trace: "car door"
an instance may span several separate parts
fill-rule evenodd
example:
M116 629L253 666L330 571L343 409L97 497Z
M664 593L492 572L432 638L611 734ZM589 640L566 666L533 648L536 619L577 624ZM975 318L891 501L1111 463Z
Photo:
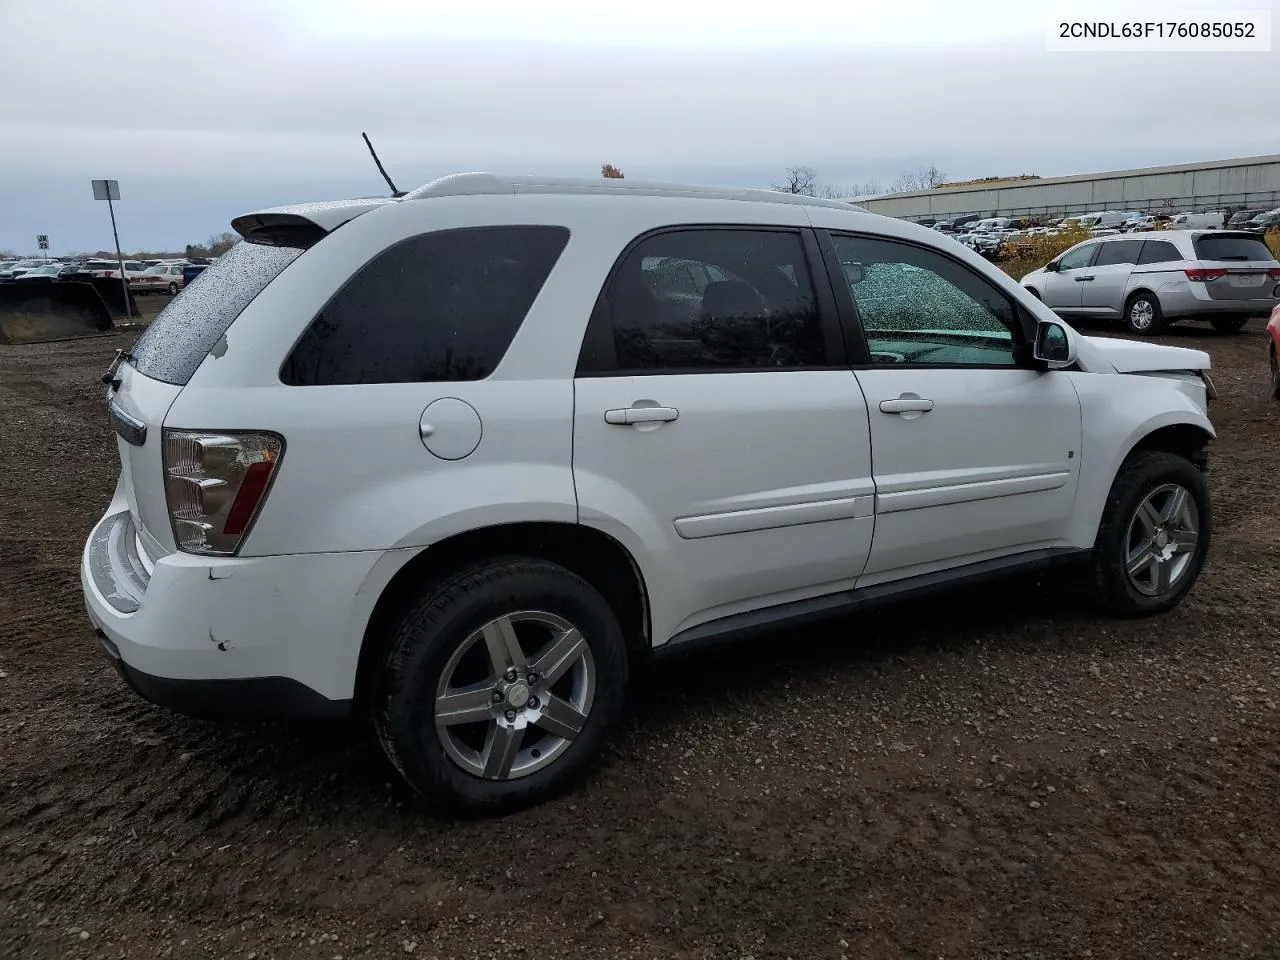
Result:
M1102 242L1089 268L1080 276L1082 295L1080 307L1082 313L1113 317L1122 315L1128 282L1139 256L1143 240L1116 239Z
M831 291L811 231L796 229L701 227L668 229L644 236L628 247L616 264L590 320L575 381L574 470L581 522L606 531L631 549L651 580L661 577L663 604L651 611L655 641L661 643L679 630L735 613L850 588L863 569L871 542L874 502L866 405L846 358ZM655 271L671 258L694 266L702 284L693 313Z
M1044 301L1051 309L1065 313L1077 312L1081 306L1084 283L1088 282L1089 266L1099 246L1099 242L1086 242L1068 251L1058 259L1058 270L1048 272L1045 284Z
M1081 421L1079 401L1069 375L1034 368L1028 347L1033 328L1009 296L979 272L931 246L883 237L832 233L830 239L836 258L850 266L848 287L836 293L850 298L860 328L849 336L863 340L872 362L855 369L869 408L876 494L876 527L861 586L1052 546L1066 532L1078 479Z

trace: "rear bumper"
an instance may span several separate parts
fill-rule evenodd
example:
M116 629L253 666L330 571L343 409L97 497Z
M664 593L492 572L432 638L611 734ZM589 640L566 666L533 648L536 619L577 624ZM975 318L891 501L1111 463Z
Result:
M141 671L124 662L115 645L99 627L95 632L109 661L131 689L145 700L189 716L207 718L327 720L343 718L351 714L352 700L329 700L298 681L284 677L196 680L159 677Z
M1157 291L1164 316L1170 318L1202 315L1206 317L1228 315L1267 316L1280 302L1280 298L1270 295L1276 285L1269 285L1262 288L1269 295L1246 299L1216 299L1209 296L1204 283L1194 283L1187 280L1164 285Z
M348 713L353 699L359 652L370 613L386 581L404 559L393 552L357 552L245 558L215 558L176 553L152 559L138 541L127 506L118 499L91 533L82 554L81 577L87 612L110 659L132 688L146 698L182 712L206 715L332 717Z

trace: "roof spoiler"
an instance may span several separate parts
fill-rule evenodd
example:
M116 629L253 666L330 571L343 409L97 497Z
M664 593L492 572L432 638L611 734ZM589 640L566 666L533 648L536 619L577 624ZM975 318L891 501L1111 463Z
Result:
M310 246L343 224L373 209L393 201L389 198L380 197L349 200L301 204L270 208L242 215L231 220L232 228L247 241L269 245L290 246Z

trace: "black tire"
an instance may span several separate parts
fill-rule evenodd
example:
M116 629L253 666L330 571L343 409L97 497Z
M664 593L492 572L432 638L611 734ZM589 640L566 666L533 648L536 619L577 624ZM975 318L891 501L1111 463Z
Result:
M1278 361L1276 348L1273 342L1269 349L1269 362L1271 374L1271 398L1274 400L1280 400L1280 361Z
M169 295L173 296L178 293L178 286L175 281L168 284L168 291Z
M1146 291L1138 291L1130 296L1126 302L1122 319L1125 327L1132 333L1142 336L1148 336L1160 333L1166 327L1158 297ZM1136 311L1142 316L1141 305L1149 306L1151 319L1145 324L1134 316Z
M1225 334L1236 333L1243 329L1248 319L1246 316L1219 316L1221 317L1211 317L1210 322L1215 331Z
M1091 587L1096 600L1103 611L1116 617L1142 617L1166 612L1178 604L1197 580L1209 548L1212 531L1212 514L1206 478L1201 469L1184 457L1160 451L1149 451L1130 456L1121 467L1110 490L1091 556ZM1185 570L1169 590L1155 596L1146 595L1133 584L1127 569L1130 527L1146 497L1163 484L1178 484L1188 492L1199 516L1198 538Z
M484 816L506 813L550 799L573 783L599 753L621 715L628 682L628 652L621 628L607 601L584 579L558 565L528 557L496 558L468 568L435 585L407 611L394 630L374 703L374 722L383 750L404 779L431 804L455 814ZM547 611L576 625L590 650L595 670L595 694L584 725L565 751L547 766L515 779L491 780L467 771L449 755L435 726L435 692L450 658L471 634L499 616L525 610Z

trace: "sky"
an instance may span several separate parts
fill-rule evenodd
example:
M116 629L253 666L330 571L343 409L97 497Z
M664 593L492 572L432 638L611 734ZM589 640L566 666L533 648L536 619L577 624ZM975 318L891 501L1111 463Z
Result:
M117 223L125 251L178 249L229 229L231 217L269 205L386 193L359 133L367 131L401 190L459 170L597 177L602 163L615 163L628 178L761 187L781 182L789 165L811 165L825 182L891 185L903 170L935 164L952 179L1030 173L1046 176L1280 153L1280 44L1269 53L1083 53L1046 50L1047 20L1104 11L1157 19L1230 9L1274 10L1272 0L1130 0L1100 8L1071 0L813 0L804 4L659 0L619 4L579 0L207 0L203 3L59 0L0 0L0 249L31 253L38 233L49 234L54 255L112 247L107 204L92 199L91 178L118 179Z

